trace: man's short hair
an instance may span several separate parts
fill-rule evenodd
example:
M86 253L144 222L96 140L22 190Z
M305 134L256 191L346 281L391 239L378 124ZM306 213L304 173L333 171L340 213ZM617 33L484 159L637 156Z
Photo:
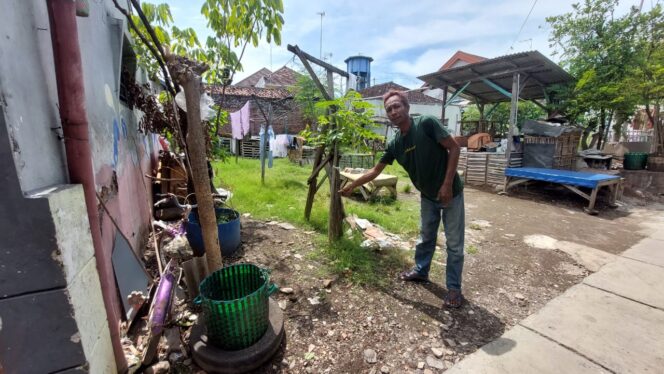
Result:
M404 92L392 89L387 92L387 93L383 95L383 99L384 105L389 98L393 96L397 96L405 107L409 109L409 103L407 98Z

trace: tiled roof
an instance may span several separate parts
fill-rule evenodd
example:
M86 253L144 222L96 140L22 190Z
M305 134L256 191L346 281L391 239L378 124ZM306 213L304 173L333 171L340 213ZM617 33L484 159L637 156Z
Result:
M272 73L265 76L265 87L283 87L292 86L296 85L298 76L301 74L286 66L284 66Z
M227 86L225 92L226 95L251 97L253 95L260 98L269 99L282 99L291 95L286 89L280 88L265 88L247 87ZM222 94L222 86L206 86L206 91L212 94Z
M265 76L272 74L270 70L266 68L263 68L250 75L234 85L234 86L241 87L254 87L259 80Z
M364 98L371 98L380 97L391 90L404 91L410 104L442 104L442 101L426 95L419 91L411 91L407 88L393 82L385 83L369 87L363 90L359 91L360 95Z
M393 82L388 82L386 83L380 84L365 88L359 92L362 97L374 97L381 96L391 90L404 91L408 91L408 88L400 85Z
M459 50L441 67L438 71L444 70L453 67L456 62L461 61L467 64L470 64L486 60L486 58L481 56L471 54Z

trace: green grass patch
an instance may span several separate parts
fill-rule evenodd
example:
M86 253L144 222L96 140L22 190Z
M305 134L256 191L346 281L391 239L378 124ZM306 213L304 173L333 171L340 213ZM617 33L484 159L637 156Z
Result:
M215 176L215 185L230 189L234 195L229 204L241 213L251 213L253 217L260 219L271 219L287 221L306 229L313 229L322 234L326 234L330 195L329 184L326 180L316 195L311 215L311 219L308 223L304 218L304 210L308 189L307 181L312 171L312 165L299 166L286 159L274 159L274 168L265 170L265 183L261 184L260 160L239 158L237 162L232 158L225 162L214 162ZM419 229L419 204L411 200L407 201L382 197L366 203L357 195L354 199L344 198L344 204L347 214L355 214L381 226L390 232L406 236L416 236ZM397 175L401 178L408 178L406 173L398 166L393 165L387 167L386 173ZM321 171L320 178L325 173Z
M471 244L466 247L466 252L469 254L473 255L477 253L478 252L478 248L474 245Z
M411 257L402 251L394 250L379 252L361 248L359 236L354 240L344 238L331 245L327 242L327 232L329 201L329 184L326 180L316 195L310 221L304 220L304 210L308 189L307 182L312 170L311 164L301 167L285 159L275 159L273 169L265 169L265 184L261 183L260 161L253 159L231 159L226 162L214 162L215 176L215 185L231 190L233 195L229 205L241 213L250 213L255 219L287 221L305 230L316 230L319 234L315 240L317 249L312 255L327 265L325 271L345 277L355 284L373 286L384 285L394 272L404 267L406 257ZM419 228L419 203L411 200L404 201L381 197L369 202L344 198L344 206L347 214L354 214L381 226L387 231L408 237L417 235ZM389 174L396 174L402 179L405 172L396 169Z
M325 259L329 273L331 273L347 279L354 284L364 286L379 287L383 287L388 285L393 274L406 266L408 254L400 250L387 250L378 252L360 247L360 240L357 236L353 239L343 238L334 244L321 246L312 256L316 259Z

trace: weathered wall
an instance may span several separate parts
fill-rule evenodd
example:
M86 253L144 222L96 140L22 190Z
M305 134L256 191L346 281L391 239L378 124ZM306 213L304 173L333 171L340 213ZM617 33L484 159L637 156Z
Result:
M449 105L446 109L445 117L448 121L447 127L452 135L460 135L460 122L461 114L460 107L455 105ZM422 104L410 103L410 115L430 115L440 119L442 109L441 105ZM365 100L373 105L375 116L381 118L387 118L382 98ZM392 131L387 135L389 140L392 136Z
M292 99L281 100L277 99L271 99L257 98L257 100L267 117L268 113L268 108L271 102L273 105L273 129L276 134L289 134L293 135L297 134L305 128L301 115L300 109ZM250 135L255 136L259 135L260 126L266 122L265 118L256 104L249 96L227 95L224 101L223 109L231 112L235 112L244 106L247 101L251 101L250 108ZM221 133L231 134L231 125L227 124L221 128ZM213 94L212 96L216 104L221 104L221 95Z
M0 26L0 105L5 106L8 132L22 190L27 191L54 184L66 183L67 179L63 145L58 136L62 133L58 128L60 124L57 106L57 95L48 16L45 1L2 0L0 4L0 14L2 18Z
M89 123L91 149L97 190L135 251L141 252L150 220L151 192L149 180L143 176L151 173L158 152L156 137L138 132L135 112L119 101L120 73L122 62L122 48L127 32L124 19L110 0L89 1L90 17L77 19L84 78L86 107ZM13 165L1 165L6 173L16 170L18 196L64 183L68 180L57 105L58 101L46 1L3 0L0 5L3 21L0 26L0 107L4 109L6 122L1 125L7 136L7 140L0 139L0 151L7 151ZM28 287L24 292L33 292L37 288L23 278L48 279L50 272L60 273L49 287L69 287L73 281L91 276L92 261L88 258L85 266L62 277L62 267L50 253L59 250L48 202L43 199L19 200L16 210L27 209L29 217L47 215L51 219L50 228L14 218L4 223L3 232L25 248L33 246L47 252L13 251L7 255L18 265L25 267L26 275L0 276L0 286L9 291L0 292L0 296ZM112 275L111 256L116 229L105 212L98 206L101 218L104 264ZM122 303L115 299L112 304L114 312L109 318L120 320ZM94 282L83 282L92 293L100 286ZM82 330L94 331L98 326L88 327L82 326L83 321L76 321ZM43 201L40 210L28 208L35 201ZM0 194L0 203L7 204L11 195ZM52 248L47 251L39 240L43 236ZM86 356L98 346L85 344ZM81 254L90 253L90 248L76 248ZM57 352L61 347L56 344L48 348ZM11 216L12 211L3 209L3 214Z

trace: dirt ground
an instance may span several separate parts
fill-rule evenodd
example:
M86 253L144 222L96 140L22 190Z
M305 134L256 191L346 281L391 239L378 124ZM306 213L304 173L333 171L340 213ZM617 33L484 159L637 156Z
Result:
M272 279L282 288L294 288L292 295L279 292L274 295L284 311L286 338L277 354L256 372L263 373L417 373L442 372L467 355L501 335L505 331L589 274L589 270L559 250L533 247L528 238L535 236L568 241L615 254L623 251L644 237L640 232L650 217L661 213L661 206L645 206L636 199L615 210L600 206L599 216L589 216L583 212L583 200L557 189L517 189L509 196L501 196L492 191L467 187L465 191L466 213L466 255L463 284L466 302L459 310L446 310L441 307L444 294L444 250L439 251L432 267L431 284L412 284L396 280L397 274L385 274L390 280L384 288L355 287L342 278L331 281L320 272L323 265L309 256L315 249L312 233L282 227L246 217L242 218L242 247L235 260L252 263L272 269ZM417 194L400 194L400 198L417 199ZM189 368L198 371L194 363Z

